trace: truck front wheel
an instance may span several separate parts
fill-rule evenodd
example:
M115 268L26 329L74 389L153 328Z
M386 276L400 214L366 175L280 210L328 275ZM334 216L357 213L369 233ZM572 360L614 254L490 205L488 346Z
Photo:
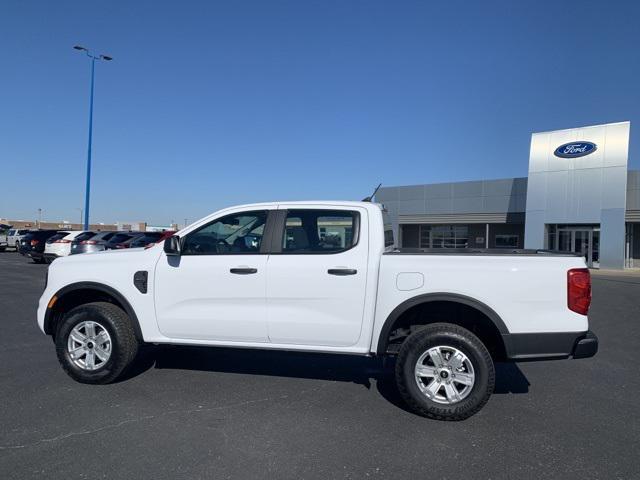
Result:
M66 313L58 326L55 338L56 350L59 361L66 373L75 380L82 383L97 384L105 384L115 381L135 359L138 349L138 343L131 323L125 312L117 306L107 302L95 302L78 306Z
M400 394L411 409L422 416L440 420L464 420L477 412L485 405L494 389L495 381L495 371L492 359L486 347L471 331L456 325L445 323L435 323L421 328L410 335L403 343L396 362L396 381Z

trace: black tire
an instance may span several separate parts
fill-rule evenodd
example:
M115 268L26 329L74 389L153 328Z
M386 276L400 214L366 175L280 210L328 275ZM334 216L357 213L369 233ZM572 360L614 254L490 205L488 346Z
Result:
M478 412L487 402L494 389L495 383L495 371L492 359L488 350L478 337L468 330L457 325L445 323L435 323L421 328L410 335L402 345L396 363L395 373L397 386L400 394L411 410L420 415L437 420L457 421L466 419ZM443 346L452 347L462 352L472 364L475 377L473 385L467 396L455 403L449 404L439 403L429 398L419 389L415 374L416 363L426 351L435 346Z
M118 379L133 362L137 354L139 345L129 317L122 309L110 303L104 302L95 302L78 306L66 313L58 326L55 338L56 351L60 364L69 376L80 383L97 384L108 384ZM86 370L75 364L68 353L67 346L69 336L74 327L80 323L88 320L95 321L105 328L111 337L111 353L108 360L96 370Z

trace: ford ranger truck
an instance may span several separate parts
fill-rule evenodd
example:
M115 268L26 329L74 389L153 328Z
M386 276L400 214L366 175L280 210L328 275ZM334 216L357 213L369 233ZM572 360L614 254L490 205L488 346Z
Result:
M319 201L254 204L223 209L183 229L158 246L147 249L116 250L62 258L50 265L46 287L39 302L37 317L40 330L54 338L59 364L75 381L101 385L115 381L133 362L141 344L170 344L289 350L395 358L395 377L400 394L413 411L427 417L445 420L463 420L480 410L488 400L495 386L494 362L593 357L599 340L589 331L587 313L591 298L590 274L580 256L532 250L418 249L394 249L392 231L381 205L368 202L336 202Z

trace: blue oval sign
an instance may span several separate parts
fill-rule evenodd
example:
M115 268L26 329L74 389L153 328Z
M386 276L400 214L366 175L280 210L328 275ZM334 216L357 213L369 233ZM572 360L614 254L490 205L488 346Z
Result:
M583 141L579 141L577 142L572 142L564 144L556 148L554 155L558 157L565 158L575 158L585 156L597 150L597 145L591 142Z

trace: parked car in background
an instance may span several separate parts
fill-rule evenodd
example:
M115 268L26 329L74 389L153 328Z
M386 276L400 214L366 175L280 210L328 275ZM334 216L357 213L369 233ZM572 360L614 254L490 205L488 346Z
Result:
M46 242L44 253L44 259L46 263L51 263L57 258L67 256L70 254L72 241L80 236L92 236L95 232L87 231L63 231L54 236L50 237Z
M78 236L72 241L70 254L73 255L77 254L104 251L106 243L119 232L113 231L104 231L102 232L98 232L89 237Z
M19 250L20 240L31 230L27 229L10 229L7 235L7 243L9 248L15 248L16 252Z
M7 236L8 238L8 232L10 231L11 227L10 225L0 224L0 251L4 251L8 245Z
M129 248L149 247L164 240L175 233L175 231L168 231L164 232L144 232L143 234L133 238L129 242Z
M141 232L119 232L111 238L105 245L105 250L121 249L125 248L129 248L128 245L125 246L126 243L133 238L139 236Z
M30 257L35 263L44 263L44 259L45 241L61 232L57 230L36 230L30 232L26 235L23 238L20 242L20 246L19 251L22 255Z

